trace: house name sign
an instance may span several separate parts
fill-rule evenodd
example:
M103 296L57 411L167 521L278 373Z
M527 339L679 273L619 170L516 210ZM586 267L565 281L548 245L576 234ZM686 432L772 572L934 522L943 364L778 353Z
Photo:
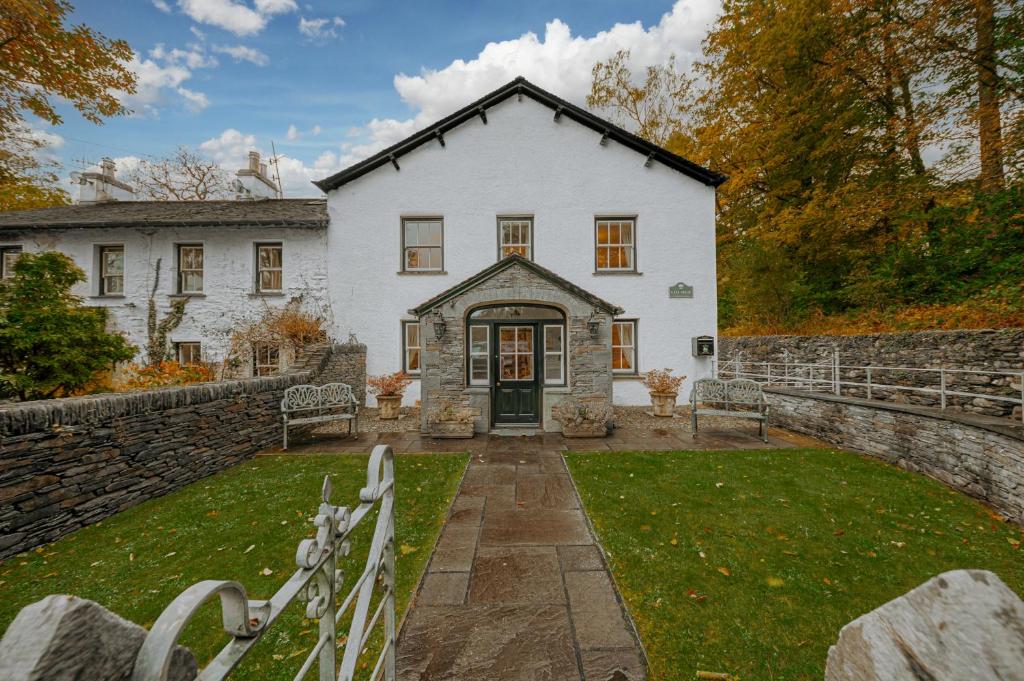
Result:
M682 282L679 282L669 287L669 298L685 298L692 299L694 296L694 291L693 287Z

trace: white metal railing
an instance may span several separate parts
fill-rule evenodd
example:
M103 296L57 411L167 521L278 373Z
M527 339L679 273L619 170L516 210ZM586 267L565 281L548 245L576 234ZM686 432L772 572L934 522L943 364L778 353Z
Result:
M744 378L768 385L859 396L884 400L901 392L929 396L931 400L925 400L945 411L954 398L975 399L980 398L1013 406L1020 405L1024 421L1024 371L979 370L941 367L936 368L874 365L851 365L841 364L837 351L828 363L811 363L790 361L787 355L782 362L758 361L744 361L739 357L713 361L714 376L724 378ZM995 377L1006 381L1000 392L981 393L961 388L964 384L970 385L971 376Z
M395 622L394 458L390 446L378 445L373 449L368 463L366 487L361 489L356 510L330 505L331 479L325 476L320 507L314 523L317 527L316 538L301 540L295 557L298 569L268 601L248 600L243 585L233 581L204 580L185 590L163 611L148 634L137 656L131 681L165 681L179 635L202 604L217 594L221 602L223 629L233 638L196 677L200 681L223 680L238 666L290 603L300 599L307 603L305 617L319 620L319 639L294 678L303 680L314 665L318 665L319 681L352 681L360 655L377 623L383 621L384 640L369 680L395 681ZM343 573L336 568L338 556L347 556L350 548L349 537L362 520L379 504L379 511L365 567L339 607L336 594L343 581ZM336 626L354 604L347 636L340 645ZM377 607L367 621L375 589L380 592ZM339 671L336 652L343 647L344 652Z

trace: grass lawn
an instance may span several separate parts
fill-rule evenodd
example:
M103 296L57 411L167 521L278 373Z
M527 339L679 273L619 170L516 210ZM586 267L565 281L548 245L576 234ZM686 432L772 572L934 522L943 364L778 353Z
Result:
M732 673L745 680L822 679L828 650L844 624L946 570L977 567L994 571L1016 592L1024 595L1024 552L1020 551L1021 530L1003 522L977 502L930 479L852 453L812 450L591 454L567 455L568 465L609 557L609 561L650 657L652 680L693 679L697 670Z
M332 503L354 507L366 478L367 455L331 455L260 457L167 495L147 502L77 532L53 544L0 562L0 631L4 631L22 607L52 593L69 593L96 601L127 619L149 627L167 604L184 589L201 579L234 579L244 584L251 599L268 598L296 569L294 557L298 541L315 533L311 520L316 513L324 474L332 474ZM461 454L396 455L397 608L403 612L433 547L468 457ZM305 603L292 604L232 678L270 680L291 679L317 639L317 623L303 619ZM220 627L218 600L206 604L181 639L204 664L228 639ZM364 521L353 538L350 558L338 562L346 575L345 595L363 568L376 514ZM377 655L372 651L363 659L372 665Z

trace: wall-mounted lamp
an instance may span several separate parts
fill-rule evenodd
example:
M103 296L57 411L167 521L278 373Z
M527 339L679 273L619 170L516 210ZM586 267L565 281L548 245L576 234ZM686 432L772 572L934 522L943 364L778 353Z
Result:
M446 332L446 322L440 311L435 311L433 322L434 331L436 340L440 341L444 336Z
M587 321L588 330L589 330L592 336L597 336L600 326L600 319L597 315L597 311L593 309Z

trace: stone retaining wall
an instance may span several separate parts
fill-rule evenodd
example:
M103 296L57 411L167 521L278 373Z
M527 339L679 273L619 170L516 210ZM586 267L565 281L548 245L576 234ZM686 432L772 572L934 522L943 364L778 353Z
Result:
M945 413L930 408L888 403L879 401L772 388L765 391L769 394L771 424L810 435L841 447L872 455L906 469L923 473L988 504L1017 523L1024 523L1024 428L1016 428L1008 420L962 414Z
M311 381L310 372L302 371L279 376L228 381L132 393L109 394L0 406L0 560L48 542L148 499L160 496L224 469L279 441L281 434L280 403L285 387Z
M771 362L781 369L788 351L791 362L831 365L834 348L838 350L841 364L855 366L872 365L912 367L976 369L982 371L1024 371L1024 329L937 331L846 336L757 336L720 339L720 357L723 361L738 358L745 362ZM950 390L1021 398L1020 378L983 373L974 375L947 375L947 386ZM1020 415L1020 406L983 397L967 398L951 396L946 403L951 410L996 416ZM913 373L875 371L871 382L939 389L938 372ZM925 406L939 405L939 395L901 391L874 390L872 398ZM840 379L865 383L865 371L843 370ZM843 387L843 394L866 398L866 389Z
M344 383L352 387L358 403L363 406L365 402L367 382L366 345L356 342L348 342L333 346L329 359L318 373L315 383L319 385L332 382L339 382Z

